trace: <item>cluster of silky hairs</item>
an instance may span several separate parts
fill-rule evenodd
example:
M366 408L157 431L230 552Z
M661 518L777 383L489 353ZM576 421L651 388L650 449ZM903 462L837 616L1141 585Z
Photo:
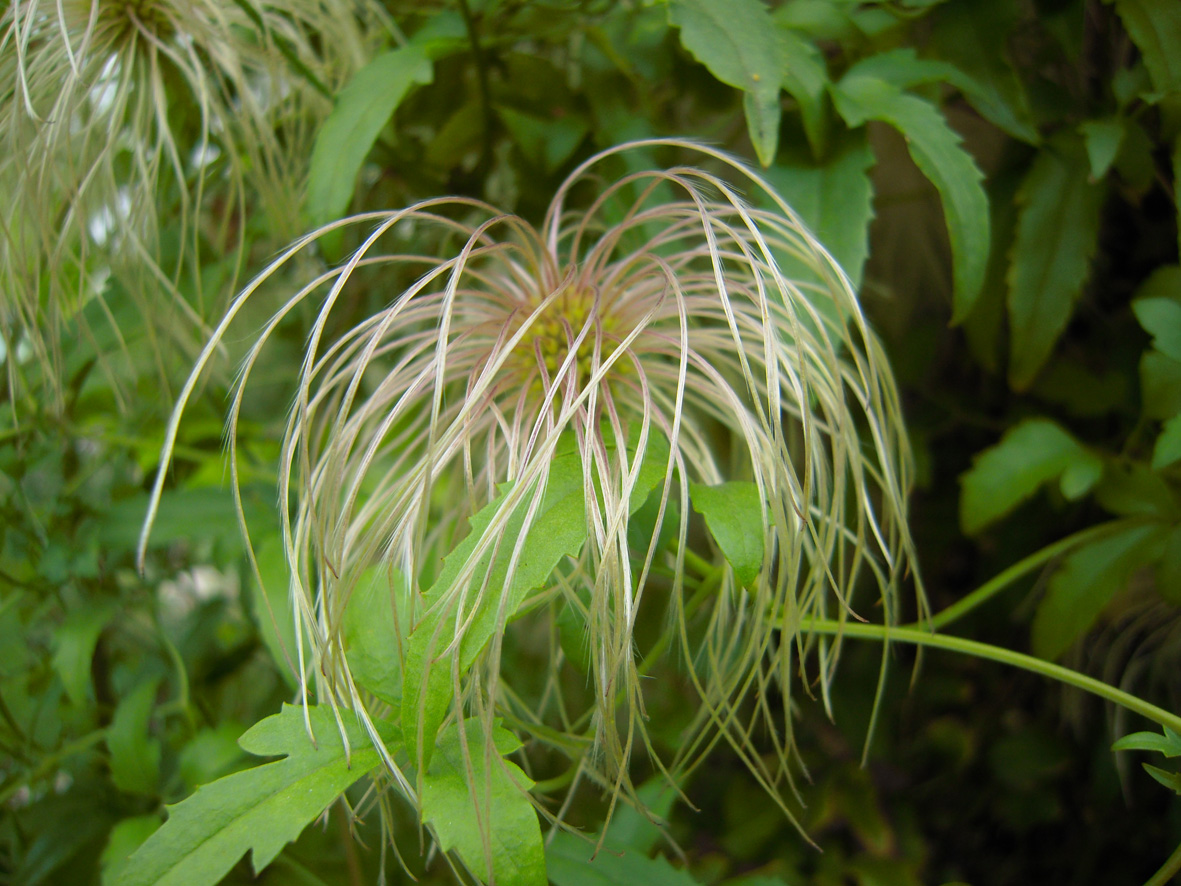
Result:
M113 276L123 292L110 298L128 302L144 318L150 352L157 361L178 345L191 362L208 330L204 315L225 305L207 305L201 276L202 254L232 257L231 280L243 264L246 210L263 211L284 242L294 238L312 140L338 86L368 60L384 31L374 23L380 7L340 0L13 0L0 18L0 73L6 86L0 95L0 244L0 324L11 386L21 364L59 369L62 356L59 332L89 304L96 304L119 348L98 350L100 361L135 349L123 341L119 304L107 304L106 284ZM47 372L46 394L60 394L57 372ZM163 238L161 226L176 224Z
M720 151L687 141L661 140L611 147L578 166L558 189L539 229L476 199L446 198L340 220L299 239L237 296L198 360L169 425L153 502L158 501L185 404L236 317L298 256L341 227L361 227L364 241L346 261L307 280L251 338L229 411L230 474L238 490L237 422L258 357L284 321L309 299L318 301L281 446L278 492L302 694L362 720L384 756L389 779L413 803L417 788L384 745L373 720L398 718L399 708L368 693L351 675L340 624L363 575L381 574L400 627L389 654L402 656L415 625L435 624L433 666L451 675L454 717L504 718L528 739L574 756L578 774L617 796L632 793L628 761L639 746L672 778L684 777L718 742L726 742L774 797L792 782L791 692L794 681L827 699L841 643L808 633L811 618L854 618L862 605L887 622L897 621L911 550L904 517L910 462L895 384L845 274L787 205L757 173ZM514 613L505 601L557 457L574 451L581 462L587 540ZM690 515L690 483L716 485L733 479L757 485L765 555L759 578L745 588ZM701 702L675 759L662 762L647 735L643 681L662 649ZM585 713L567 709L560 671L570 666L553 636L563 611L576 620L589 651L583 686L594 699ZM546 688L533 698L517 692L501 658L515 638L551 644ZM722 170L726 177L686 165L605 178L625 151L674 150ZM660 478L650 494L658 526L638 549L629 537L642 462L656 453ZM424 594L473 516L498 501L451 580ZM422 704L400 714L411 758L419 774L434 737ZM469 668L459 657L477 606L496 613L496 630ZM338 323L375 289L385 306L358 322ZM635 633L643 618L664 626L661 639L644 653ZM503 583L484 576L490 554L509 560ZM538 806L554 822L565 812ZM465 744L465 754L495 753Z

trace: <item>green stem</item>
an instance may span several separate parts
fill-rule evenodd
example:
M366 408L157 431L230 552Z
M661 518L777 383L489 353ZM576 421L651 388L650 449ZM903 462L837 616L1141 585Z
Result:
M1145 886L1166 886L1172 879L1176 875L1181 871L1181 846L1179 846L1166 861L1157 873L1149 880L1145 884Z
M926 630L870 624L844 623L826 619L804 623L803 629L817 634L884 641L892 641L948 650L1017 667L1080 689L1091 693L1141 715L1158 724L1181 732L1181 717L1103 682L1065 667L1028 655L985 643L958 637L932 633Z
M939 630L973 610L1020 578L1072 549L1141 522L1137 519L1112 521L1085 529L1038 550L1000 573L960 600L919 624L908 625L909 628Z

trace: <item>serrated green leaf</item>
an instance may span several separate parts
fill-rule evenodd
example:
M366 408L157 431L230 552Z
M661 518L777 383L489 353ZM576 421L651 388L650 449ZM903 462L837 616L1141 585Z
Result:
M546 849L546 863L552 886L701 886L688 872L676 868L664 857L649 858L644 854L634 851L603 851L595 854L595 844L566 832L556 834Z
M517 145L528 160L549 174L561 167L573 154L589 131L589 124L585 118L577 114L566 114L559 117L547 118L499 105L496 112Z
M1091 257L1096 249L1101 209L1106 189L1088 181L1089 160L1079 140L1070 137L1057 140L1039 153L1018 194L1019 216L1008 279L1011 340L1010 384L1019 390L1028 387L1044 364L1067 323L1089 273Z
M305 731L303 708L285 705L280 713L262 720L241 737L240 744L248 753L286 758L229 775L203 787L187 799L169 809L169 820L132 855L116 880L123 886L215 886L248 850L256 873L262 870L348 787L379 765L378 753L347 712L342 712L351 747L351 757L347 758L334 715L325 706L308 709L316 741L314 746Z
M134 852L161 827L161 822L158 814L149 814L120 820L112 829L100 859L103 886L120 886L114 875Z
M1040 140L1024 85L1014 69L1008 49L1009 39L1021 15L1014 0L958 0L943 6L932 18L929 50L952 63L972 80L972 89L952 79L964 92L968 100L981 115L1017 139L1034 144Z
M544 886L547 882L545 857L537 814L527 794L533 783L515 763L495 759L489 769L485 759L485 738L481 723L473 718L465 723L469 753L466 758L457 728L451 727L441 736L428 773L423 778L421 803L423 820L431 826L442 849L456 852L467 868L484 881L513 886ZM497 725L492 741L500 754L509 753L520 744L513 735Z
M154 794L157 788L161 753L160 741L149 736L149 722L154 705L159 680L152 679L142 683L122 699L117 707L107 734L107 744L110 755L111 780L118 789L129 793Z
M409 585L400 572L383 566L375 566L362 575L347 602L342 622L342 629L347 660L354 682L382 700L396 707L401 704L402 682L399 641L404 634L399 622L409 610Z
M1090 179L1094 182L1104 178L1115 161L1125 137L1126 129L1124 120L1117 116L1085 121L1078 127L1083 138L1091 169Z
M215 727L200 730L185 744L179 755L179 771L186 788L190 791L244 767L247 758L237 742L244 729L232 721L223 721Z
M953 256L953 322L959 322L969 314L983 286L989 253L990 227L987 198L982 185L982 174L972 158L961 146L961 140L932 103L901 91L896 85L876 77L857 75L854 68L833 88L833 97L837 110L851 127L858 127L870 119L885 122L897 129L905 138L910 155L921 172L934 184L941 198Z
M472 602L482 586L486 589L474 613L464 613L471 619L459 649L459 673L465 673L502 623L501 618L512 618L529 591L543 584L564 557L578 555L587 533L581 461L576 451L553 458L543 500L520 547L520 555L510 580L508 572L532 494L520 496L496 542L477 561L471 582ZM445 558L439 577L423 599L429 610L414 629L407 643L402 700L402 726L407 746L418 747L418 734L421 729L423 762L429 764L436 734L454 694L450 661L434 662L450 641L457 614L436 605L447 593L454 593L453 584L475 552L486 530L514 492L512 484L503 484L496 498L471 518L471 533Z
M1099 480L1102 471L1102 460L1082 446L1056 423L1045 419L1028 419L1010 429L999 443L976 456L972 468L961 477L960 520L965 533L974 534L1007 514L1035 493L1043 484L1059 478L1065 480L1063 494L1077 499Z
M763 506L756 484L744 481L732 481L714 486L690 483L690 496L693 509L704 517L711 534L729 563L739 584L745 588L755 584L762 569L764 557L764 537Z
M751 138L761 163L766 166L773 162L778 141L779 97L785 66L782 47L774 21L761 0L670 0L668 7L669 23L680 30L680 43L720 81L743 91L750 98L744 103Z
M1141 750L1158 752L1169 758L1181 756L1181 735L1164 725L1162 734L1147 732L1140 732L1127 735L1116 741L1111 747L1111 751Z
M765 175L847 273L855 288L859 288L868 251L869 225L873 218L873 187L869 174L874 158L867 139L859 133L845 139L833 150L823 165L815 165L796 155L790 155L768 169ZM783 268L791 275L793 268Z
M1116 0L1116 9L1129 35L1139 50L1157 91L1167 93L1181 92L1181 55L1177 52L1181 43L1181 4L1158 0Z
M115 612L113 605L103 602L88 602L68 612L64 621L53 633L53 665L71 702L79 706L84 705L90 692L91 680L91 666L99 636Z
M309 220L313 226L323 225L343 214L352 198L361 166L380 133L402 100L413 87L430 83L433 78L433 66L426 50L418 45L408 45L378 55L356 74L341 91L331 112L317 133L310 161L307 210Z
M1181 773L1174 773L1146 763L1142 766L1153 778L1166 787L1181 795Z
M1055 572L1034 616L1031 638L1034 653L1047 660L1056 659L1085 634L1110 601L1126 584L1131 572L1158 559L1164 542L1163 529L1160 525L1141 525L1132 527L1093 542L1070 553Z
M905 47L872 54L857 62L844 75L854 81L859 78L870 78L883 81L901 90L906 90L922 85L943 82L954 82L964 74L953 65L943 61L920 58L913 48Z

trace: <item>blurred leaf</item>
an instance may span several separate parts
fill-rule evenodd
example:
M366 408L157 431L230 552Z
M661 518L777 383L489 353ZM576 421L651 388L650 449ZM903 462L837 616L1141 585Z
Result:
M179 771L184 784L190 792L225 775L242 768L246 758L238 742L243 730L241 726L231 721L223 721L214 727L201 729L182 748L179 757Z
M534 784L518 766L506 760L492 760L490 769L486 767L483 726L476 718L465 721L468 749L466 754L454 725L441 735L429 772L422 778L422 820L432 826L441 849L456 852L467 867L484 881L523 886L546 886L546 866L538 817L527 792ZM497 751L504 756L520 747L520 742L511 733L497 725L493 738ZM488 855L491 859L491 873L488 868Z
M1139 49L1156 89L1162 93L1181 92L1181 55L1177 52L1181 43L1181 4L1158 0L1115 0L1115 7L1130 37Z
M112 782L121 790L126 792L152 795L156 793L160 771L161 746L159 740L149 737L149 723L155 702L159 679L150 679L140 684L120 701L115 711L106 739L109 751Z
M430 60L434 61L470 47L470 39L461 14L456 9L443 9L429 19L413 34L410 43L422 51Z
M1116 115L1104 118L1085 121L1078 127L1083 138L1091 169L1090 181L1095 182L1105 177L1115 160L1125 136L1125 127L1124 120Z
M313 745L305 729L303 708L284 704L282 711L256 724L242 736L239 743L247 752L260 756L281 756L285 758L230 775L204 786L180 804L169 807L169 819L129 859L116 880L123 886L215 886L248 850L252 853L253 871L260 872L346 789L378 765L379 757L368 738L346 713L344 721L352 751L347 756L336 721L328 707L312 707L307 710L317 743Z
M548 173L552 173L563 165L573 154L589 131L588 121L580 115L571 114L550 118L546 118L503 106L497 106L496 112L517 145L528 160Z
M1158 767L1147 764L1142 764L1144 769L1156 780L1165 787L1170 789L1181 796L1181 773L1177 773L1169 772Z
M1052 577L1045 596L1037 607L1032 626L1032 646L1036 655L1048 660L1056 659L1087 632L1104 608L1123 587L1134 570L1159 558L1164 540L1162 527L1158 525L1142 525L1129 528L1086 545L1067 555Z
M380 133L408 92L416 85L429 84L433 78L433 66L425 49L415 45L409 45L377 55L340 91L333 109L317 133L310 161L307 212L310 224L317 227L342 216L350 203L361 166Z
M148 542L152 548L178 543L191 543L199 539L211 539L235 545L240 544L241 534L233 496L229 490L215 487L185 488L164 490ZM100 525L98 535L99 543L108 548L133 550L148 509L148 493L141 493L117 502ZM274 494L260 484L242 488L243 507L248 524L259 524L270 516L268 504Z
M1060 138L1039 153L1018 194L1020 212L1009 274L1009 314L1012 345L1009 377L1012 386L1021 391L1030 385L1045 362L1066 325L1089 274L1091 258L1097 245L1098 229L1105 188L1087 182L1089 161L1078 139Z
M999 443L977 455L970 470L960 477L962 488L960 513L961 525L965 533L974 534L1007 514L1037 491L1043 484L1059 478L1063 494L1069 498L1081 497L1100 478L1103 467L1101 459L1082 446L1068 433L1053 421L1038 418L1025 420L1008 431Z
M1181 133L1179 133L1174 142L1172 154L1172 167L1174 184L1173 191L1173 201L1177 211L1178 246L1179 254L1181 254Z
M1156 570L1156 588L1161 597L1175 606L1181 606L1181 524L1173 528L1166 539L1163 552Z
M356 683L390 705L397 707L401 704L402 684L400 639L406 635L399 625L399 616L409 618L409 585L400 572L379 565L366 571L354 588L346 604L342 625L344 644L349 668Z
M1133 310L1139 323L1153 338L1153 346L1163 354L1175 360L1181 360L1181 266L1167 265L1157 269L1139 289L1132 304Z
M860 288L865 261L868 254L869 225L873 218L873 186L868 172L874 161L867 139L858 133L838 146L821 166L812 164L797 156L787 156L764 173L775 189L801 217L805 223L848 274L856 290Z
M620 802L607 828L604 846L608 851L630 850L646 854L654 848L662 837L662 829L659 822L667 820L678 793L661 774L653 777L638 788L636 792L638 800L645 807L645 811Z
M779 96L785 69L783 50L778 38L778 30L765 6L758 0L669 0L668 9L669 23L680 30L681 44L719 80L746 93L744 104L751 140L761 163L766 167L774 161L777 146L780 112Z
M109 812L104 801L108 798L98 794L92 787L76 788L63 795L51 794L34 807L46 819L46 826L39 828L31 838L18 866L13 870L6 863L4 872L12 886L56 886L60 884L77 882L65 875L65 869L104 836L111 825Z
M784 60L783 87L797 101L805 134L814 157L819 158L825 154L828 142L827 92L829 81L826 60L821 50L813 43L802 38L792 30L782 29L779 34Z
M1111 751L1141 750L1157 752L1169 758L1181 756L1181 735L1164 725L1162 735L1150 732L1139 732L1127 735L1116 741L1111 747Z
M1095 496L1098 503L1110 513L1120 516L1151 516L1170 521L1179 515L1179 503L1168 482L1161 476L1142 464L1134 462L1108 464L1101 482L1095 487Z
M1033 144L1040 140L1024 86L1014 69L1008 48L1008 42L1021 15L1014 0L957 0L942 7L932 18L932 28L928 48L953 64L972 79L975 88L964 88L965 95L980 114L1017 139Z
M113 827L100 859L103 886L121 886L114 874L125 862L161 825L160 817L156 814L149 814L123 819Z
M289 573L280 536L273 533L255 547L255 556L262 584L254 576L248 577L248 591L251 603L251 613L261 638L280 674L289 687L294 688L298 686L295 625L289 602Z
M1181 412L1181 361L1172 359L1153 349L1142 356L1140 364L1141 396L1145 417L1166 421Z
M675 868L665 857L650 858L636 851L617 852L608 850L595 853L595 844L566 832L556 834L546 849L546 864L550 881L556 886L698 886L697 881L686 871Z
M480 557L472 573L473 600L480 588L485 588L475 613L466 613L470 621L459 651L459 670L464 674L501 624L502 617L511 619L531 589L543 584L564 557L578 554L587 534L581 462L576 452L553 459L543 499L525 538L521 532L532 495L524 494L491 544ZM483 535L512 491L513 483L501 485L498 496L470 519L471 531L445 559L439 576L423 597L427 611L415 627L406 646L402 704L402 732L408 747L418 747L417 733L421 728L423 764L429 764L436 735L452 699L453 685L449 663L434 660L451 640L457 613L446 611L438 604L477 549ZM520 553L510 582L506 579L519 538Z
M88 601L80 606L71 609L53 635L53 666L61 680L67 696L75 706L85 705L90 694L92 661L99 636L115 611L113 604L103 601Z
M1154 446L1152 461L1153 470L1158 471L1168 467L1181 458L1181 413L1165 422Z
M690 483L690 495L693 509L704 517L711 534L732 568L740 587L750 587L756 583L763 566L765 529L762 503L757 486L753 482L733 481L713 486Z
M953 322L961 321L969 314L983 286L989 251L990 228L987 198L981 184L982 174L971 157L961 146L959 138L932 103L901 91L896 85L876 77L859 75L860 64L854 66L833 89L836 109L851 127L857 127L869 120L883 121L896 128L904 137L911 156L919 170L934 184L941 197L952 250L954 291Z

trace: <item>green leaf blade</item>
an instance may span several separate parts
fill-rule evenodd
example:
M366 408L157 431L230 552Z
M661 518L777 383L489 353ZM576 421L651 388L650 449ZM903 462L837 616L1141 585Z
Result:
M274 857L345 790L379 764L378 754L360 730L350 726L351 759L347 758L334 716L327 708L314 707L307 710L317 739L316 747L308 740L301 708L285 705L281 713L262 720L240 738L244 750L261 755L285 754L287 758L229 775L199 789L195 794L170 809L169 819L129 858L116 880L123 886L215 886L248 850L256 872L261 871Z
M670 0L668 7L669 24L680 30L681 44L719 80L746 93L744 103L751 139L761 163L766 166L773 162L777 147L780 112L779 98L785 67L783 52L774 21L765 6L758 0Z
M750 482L734 481L714 486L690 483L690 495L693 508L705 518L708 528L733 570L735 577L741 586L749 587L755 583L762 569L765 552L763 505L756 485Z
M1012 337L1010 382L1017 390L1027 389L1045 363L1067 323L1089 275L1090 262L1097 245L1101 209L1105 195L1104 187L1088 182L1090 161L1077 139L1065 139L1040 152L1018 193L1020 211L1009 274L1008 310Z
M966 534L975 534L1009 513L1046 483L1063 477L1065 494L1076 499L1092 487L1102 474L1102 461L1055 423L1045 419L1029 419L1009 430L999 443L977 455L971 468L961 478L961 526Z
M506 760L493 760L490 768L485 763L485 734L479 720L468 720L465 725L470 752L466 759L458 730L451 727L440 740L429 771L422 779L422 819L432 827L442 849L456 852L468 868L488 883L493 876L496 883L511 886L547 886L546 865L538 816L527 794L533 783L518 766ZM510 733L497 725L491 738L499 754L511 753L521 743ZM487 863L490 855L491 873Z
M360 70L341 92L333 109L317 134L312 153L309 172L307 214L312 225L319 226L334 220L345 211L352 197L361 166L380 133L403 99L414 86L429 84L433 78L433 66L426 50L416 45L409 45L380 54Z
M1071 553L1052 577L1046 595L1037 608L1032 627L1032 644L1035 654L1047 660L1055 660L1089 630L1104 608L1123 587L1134 569L1159 556L1164 541L1160 525L1141 525L1132 527L1094 542Z
M991 231L987 197L982 185L983 176L972 157L962 148L960 139L932 103L902 91L898 86L877 77L857 73L856 66L834 88L833 96L838 111L850 126L856 127L871 119L889 124L902 134L914 163L938 190L942 203L953 257L953 322L959 322L968 316L983 287L987 269Z
M143 682L122 699L117 707L107 735L112 781L118 789L129 793L154 794L159 780L161 751L160 741L149 738L149 724L159 680L152 679Z

